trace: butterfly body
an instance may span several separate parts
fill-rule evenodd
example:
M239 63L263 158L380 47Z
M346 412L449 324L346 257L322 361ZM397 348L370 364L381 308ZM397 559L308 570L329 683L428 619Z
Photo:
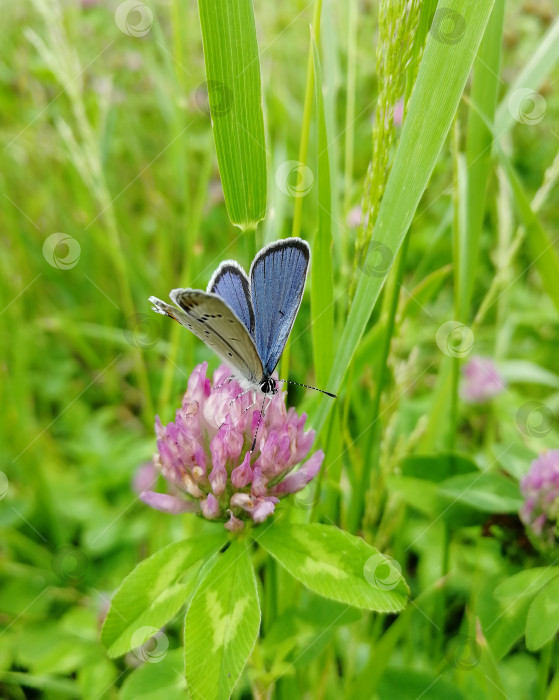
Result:
M252 263L248 277L240 265L234 261L224 261L213 275L205 291L193 289L174 289L169 294L176 307L150 296L154 311L171 317L204 341L233 370L233 374L243 389L256 391L265 395L276 394L278 385L272 375L287 341L301 303L310 259L310 249L306 242L298 238L290 238L271 243L259 252Z

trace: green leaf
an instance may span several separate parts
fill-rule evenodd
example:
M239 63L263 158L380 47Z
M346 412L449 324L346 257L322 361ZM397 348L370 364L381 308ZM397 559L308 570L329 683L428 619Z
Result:
M254 535L257 540L289 573L315 593L353 606L380 612L396 612L406 607L408 588L396 561L380 553L360 538L328 525L314 524L285 525L277 522L272 526Z
M555 389L559 389L559 375L558 375L535 363L527 360L508 360L499 363L499 372L506 381L510 383L522 383L542 385L551 387Z
M398 698L398 700L436 700L464 700L464 695L457 687L439 673L407 668L388 668L380 680L378 691L378 698Z
M507 601L496 601L494 595L495 581L489 578L481 584L481 588L477 596L476 613L480 619L483 632L495 658L500 661L508 652L524 634L527 614L531 599L526 597L517 597Z
M402 303L401 317L405 318L410 313L410 309L426 306L431 300L440 290L446 279L452 271L452 265L450 264L425 275L422 279L406 296Z
M119 695L120 700L158 700L163 697L167 700L180 700L185 698L186 684L184 677L184 656L182 648L170 650L161 661L154 663L145 663L136 669L126 678Z
M528 614L532 602L538 593L545 585L558 576L559 572L559 567L539 567L519 572L497 585L490 578L481 588L478 599L477 612L480 618L485 635L495 656L498 660L504 657L511 648L525 633Z
M318 211L318 228L313 240L313 259L311 269L311 304L312 318L311 329L313 344L313 358L318 387L325 388L329 373L332 367L334 348L334 314L332 260L332 198L330 178L330 166L329 143L325 117L321 66L315 39L311 36L314 62L314 76L317 111L318 152L317 161Z
M526 644L528 649L532 651L536 651L557 635L559 628L559 578L555 577L539 592L532 603L528 612L526 627Z
M254 229L259 221L264 218L266 209L266 153L263 118L259 57L253 9L251 0L198 0L202 32L210 111L220 173L227 209L232 223L245 230Z
M441 482L450 477L474 472L479 475L478 467L475 462L469 456L456 452L448 451L430 455L412 455L403 459L401 463L401 474L407 477L415 477L434 482Z
M115 657L141 645L177 613L186 602L196 585L196 577L202 562L213 554L224 544L227 534L221 534L193 538L168 545L140 563L124 580L112 600L110 609L102 629L102 639L111 657Z
M236 683L256 642L260 624L260 611L255 578L247 542L236 540L225 552L220 554L210 573L197 590L187 611L185 627L185 653L187 686L192 697L209 700L229 698Z
M513 599L525 597L532 597L546 585L550 581L559 575L559 567L536 567L518 573L512 576L502 583L495 589L494 594L495 598L507 604Z
M493 0L479 0L475 3L464 0L446 0L444 13L455 12L463 18L463 33L458 42L450 44L430 33L409 105L401 136L373 232L372 244L382 249L394 260L408 230L448 133L493 6ZM328 391L337 392L362 336L390 268L388 265L384 275L360 275L354 299L344 329L328 384ZM322 429L331 405L323 401L314 422L318 429Z
M518 484L510 479L498 473L486 472L488 473L480 472L453 477L442 482L439 487L439 493L460 503L466 504L479 511L494 513L516 513L522 505Z
M448 451L429 455L412 455L403 459L400 464L401 474L393 475L388 478L388 485L390 490L399 494L406 503L433 520L441 518L453 529L479 523L484 519L469 507L460 503L454 498L450 498L441 493L439 485L450 477L467 474L479 475L479 470L475 462L468 456L455 452Z

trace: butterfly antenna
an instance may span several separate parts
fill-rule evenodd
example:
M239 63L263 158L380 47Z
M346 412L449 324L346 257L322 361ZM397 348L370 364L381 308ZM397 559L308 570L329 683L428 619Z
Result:
M337 395L334 394L321 389L304 384L300 383L290 380L283 380L279 379L278 382L295 384L296 385L304 387L308 389L314 390L322 393L333 398L337 398Z
M264 405L266 399L266 395L264 395L263 399L262 408L260 412L260 416L257 424L253 441L250 452L253 452L255 448L259 428L264 417L265 413ZM270 405L269 403L268 406Z

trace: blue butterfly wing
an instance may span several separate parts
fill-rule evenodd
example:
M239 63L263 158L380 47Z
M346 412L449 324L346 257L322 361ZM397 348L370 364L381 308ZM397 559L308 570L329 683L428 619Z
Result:
M250 272L252 301L255 322L253 338L266 375L270 375L276 367L287 341L300 306L305 285L310 257L310 248L306 242L298 238L289 238L272 243L260 251L254 260Z
M206 292L215 294L221 297L230 307L242 322L250 334L253 335L254 327L254 313L251 301L251 295L249 282L245 272L240 265L234 261L225 261L217 269L209 283Z

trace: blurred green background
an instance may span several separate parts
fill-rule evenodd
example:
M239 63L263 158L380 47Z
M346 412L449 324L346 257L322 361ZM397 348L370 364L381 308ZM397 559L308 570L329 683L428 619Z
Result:
M220 260L232 257L249 267L248 248L228 219L219 179L207 100L198 10L195 2L152 2L130 27L115 20L118 3L89 0L61 3L38 0L2 5L0 83L2 153L0 213L0 407L0 696L5 697L139 697L130 672L142 662L137 655L109 662L99 640L99 626L113 590L140 559L172 539L195 533L201 524L193 517L176 518L152 511L138 500L133 483L137 470L154 452L153 415L171 420L194 364L206 360L218 366L207 347L151 310L147 298L179 286L204 287ZM556 430L546 432L545 444L519 436L514 416L527 399L543 400L554 417L559 407L559 385L541 380L538 368L556 374L559 331L556 315L524 248L510 266L505 295L476 332L476 350L503 360L531 362L525 377L488 415L474 409L462 417L456 447L487 462L501 444L512 444L507 467L520 476L540 447L559 447ZM452 240L446 215L452 194L452 157L445 149L412 226L399 321L391 352L393 403L388 400L386 427L407 439L430 412L441 356L434 339L438 326L452 316L452 277L443 271L423 296L416 290L422 279L452 263ZM375 61L378 2L359 1L352 63L356 80L348 85L348 7L332 1L324 3L322 25L325 101L334 157L336 329L344 323L356 232L352 210L360 203L371 152L372 116L378 90ZM256 234L259 246L290 233L294 201L274 177L282 163L298 156L313 3L295 0L273 3L256 0L255 11L261 59L268 166L268 215ZM528 193L534 195L559 149L559 71L555 68L540 87L546 117L529 129L520 123L505 145ZM374 333L358 353L348 381L353 390L338 400L344 431L327 456L343 474L366 453L367 406L374 389L373 367L379 352ZM558 12L552 2L507 2L500 89L501 96L533 54ZM309 674L307 697L328 697L344 688L335 669L336 658L345 658L344 676L351 679L367 661L367 629L354 624L333 631ZM518 570L519 560L508 560L497 542L481 542L478 531L462 535L466 541L458 559L464 578L455 591L458 610L488 572ZM474 292L474 308L482 301L495 274L495 231L512 215L493 172ZM437 529L400 560L417 594L436 579ZM291 346L290 377L314 384L308 300L304 301ZM422 617L410 624L409 641L418 654L407 665L432 670L444 659L445 630L425 632ZM385 548L399 527L417 534L425 521L392 504L377 546ZM183 697L179 652L168 653L166 697ZM559 217L559 193L555 187L538 215L553 239ZM536 677L536 661L523 651L508 687ZM304 200L302 235L310 241L316 228L316 192ZM385 491L369 511L370 529L362 534L377 544L375 509L385 505ZM289 402L311 409L317 400L295 388ZM412 448L395 442L388 446L392 463ZM180 645L180 623L167 632L173 649ZM354 103L354 119L347 123L347 106ZM380 697L391 697L389 676ZM522 691L512 697L530 697L528 681ZM397 663L412 651L394 651ZM310 157L316 157L315 137L311 134ZM337 524L348 522L342 506ZM331 689L323 680L337 678Z

